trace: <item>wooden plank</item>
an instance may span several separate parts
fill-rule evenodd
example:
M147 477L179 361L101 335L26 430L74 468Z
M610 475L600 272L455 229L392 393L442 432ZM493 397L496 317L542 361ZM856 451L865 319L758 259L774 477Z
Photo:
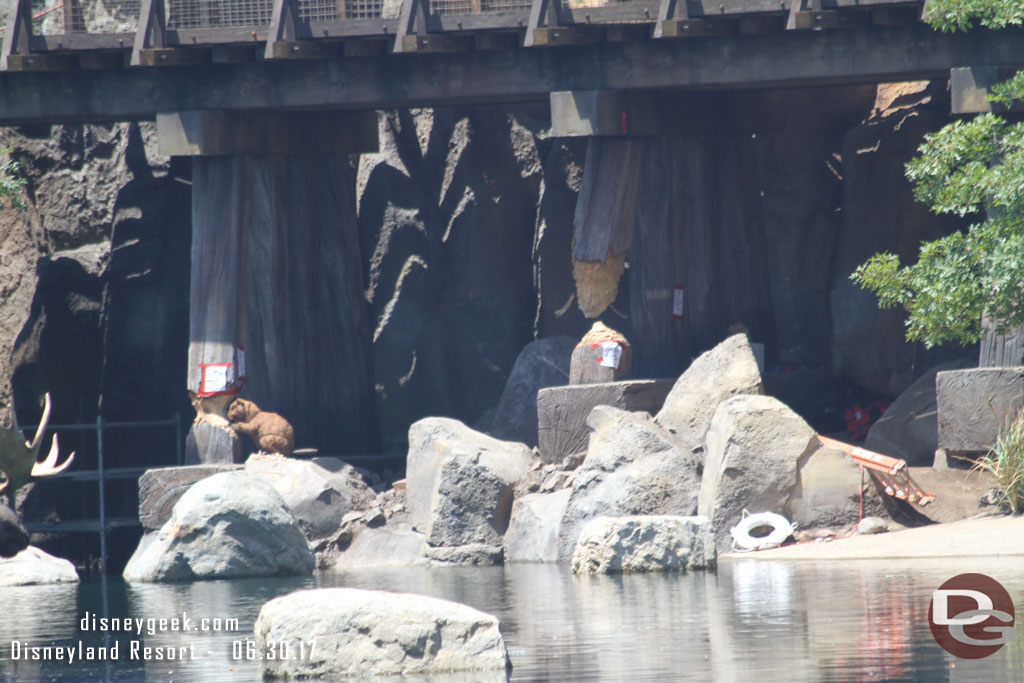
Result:
M211 48L211 62L218 64L238 64L248 62L257 58L256 45L216 45Z
M326 44L322 42L306 41L277 41L269 45L273 59L323 59L337 53L340 49L337 44Z
M526 27L529 20L529 12L524 10L501 12L483 12L477 15L459 14L431 15L427 17L427 32L431 33L446 32L476 31L499 31L518 30Z
M502 31L498 32L488 32L475 35L475 49L480 50L502 50L513 49L519 46L522 40L521 32Z
M80 69L87 70L96 70L122 68L129 65L130 57L130 52L126 51L118 52L89 52L78 54L78 64Z
M741 17L738 22L739 28L739 33L747 35L753 34L776 33L785 30L787 15L783 13L747 16Z
M630 246L635 218L637 179L642 153L639 142L630 139L592 138L588 141L587 155L573 222L574 227L572 259L594 263L604 262L609 255L617 256L625 253Z
M688 19L684 20L670 20L662 23L662 36L668 38L726 36L735 33L737 28L737 22L729 19Z
M546 27L536 29L532 32L533 37L532 46L559 46L591 44L601 42L604 36L603 28L593 25L587 26L570 26Z
M48 71L66 71L74 69L76 62L75 57L65 54L42 54L31 53L27 54L12 54L8 56L6 70L12 72L35 71L39 72Z
M870 24L871 16L870 12L851 10L824 10L820 11L807 11L797 12L794 17L795 26L796 30L819 30L860 27Z
M624 25L614 25L606 27L606 40L609 42L634 42L648 39L652 37L652 26L648 24L628 24Z
M659 9L655 3L647 3L629 2L598 7L580 8L574 8L564 7L563 12L563 23L567 25L631 23L636 22L647 22L654 23Z
M78 51L119 50L132 48L135 34L131 33L94 34L88 33L74 33L72 34L33 35L30 41L31 51L35 52L58 51Z
M1024 365L1024 326L1013 328L1004 334L997 334L991 321L983 315L982 326L985 331L985 335L982 339L979 346L979 367L1010 367Z
M172 47L170 48L156 48L140 50L137 54L133 51L133 58L137 55L138 62L132 65L139 66L187 66L210 63L210 48L184 48Z
M346 40L343 45L343 56L348 57L377 57L387 54L389 43L388 39L376 38Z
M457 36L426 34L424 35L407 35L402 38L403 52L410 53L440 53L463 52L472 50L474 46L474 36Z

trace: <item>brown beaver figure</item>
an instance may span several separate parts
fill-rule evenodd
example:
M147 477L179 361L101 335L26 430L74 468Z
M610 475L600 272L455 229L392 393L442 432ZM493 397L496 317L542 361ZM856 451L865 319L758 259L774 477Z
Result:
M233 428L238 432L248 435L261 450L271 453L279 453L287 457L291 455L294 447L294 435L292 426L281 416L275 413L261 411L257 405L251 401L239 398L232 402L228 410L228 418Z

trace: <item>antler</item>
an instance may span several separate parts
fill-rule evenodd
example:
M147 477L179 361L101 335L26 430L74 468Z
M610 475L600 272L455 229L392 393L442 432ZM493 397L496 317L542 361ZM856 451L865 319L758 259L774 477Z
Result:
M49 420L51 409L50 393L46 393L44 400L44 408L43 415L32 441L26 442L18 426L14 410L10 410L12 426L8 428L0 428L0 470L6 479L0 486L0 492L5 492L13 508L15 491L32 478L50 476L66 470L72 462L75 455L73 451L63 462L58 465L59 449L57 436L54 435L49 453L42 463L36 461Z

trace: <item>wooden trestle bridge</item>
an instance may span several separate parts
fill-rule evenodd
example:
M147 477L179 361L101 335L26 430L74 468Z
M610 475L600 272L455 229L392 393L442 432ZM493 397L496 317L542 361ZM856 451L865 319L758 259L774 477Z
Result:
M7 0L0 66L0 123L143 119L164 111L230 110L351 109L544 99L553 91L735 88L825 85L948 77L951 67L1002 67L1022 62L1024 33L1013 31L941 34L922 22L927 3L880 0Z

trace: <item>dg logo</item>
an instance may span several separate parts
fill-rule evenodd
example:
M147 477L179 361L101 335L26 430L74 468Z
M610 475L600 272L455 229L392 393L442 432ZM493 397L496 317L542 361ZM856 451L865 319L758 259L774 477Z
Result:
M934 638L946 651L957 657L967 659L980 659L991 655L1013 639L1015 614L1011 597L1001 584L987 575L970 573L954 576L933 592L928 614L929 624Z

